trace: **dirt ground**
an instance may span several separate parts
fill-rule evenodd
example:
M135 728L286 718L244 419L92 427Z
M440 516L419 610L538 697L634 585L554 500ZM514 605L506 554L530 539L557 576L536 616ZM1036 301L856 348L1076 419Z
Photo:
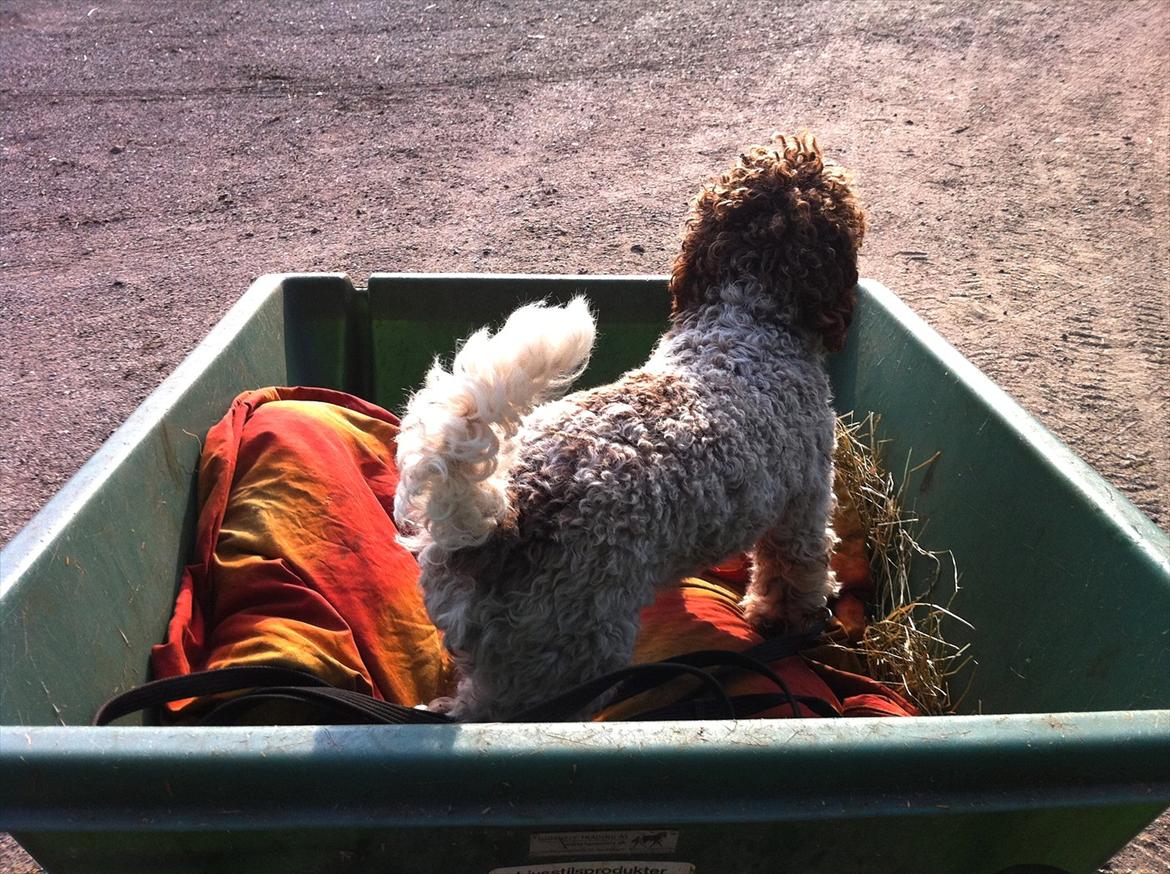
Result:
M3 226L0 241L0 495L0 541L10 538L201 338L256 276L269 271L341 270L360 280L374 270L643 273L668 270L688 198L702 178L772 131L812 128L832 155L857 171L871 219L861 272L895 289L933 326L1164 528L1170 525L1169 379L1170 321L1170 7L1161 2L1093 3L954 2L626 3L521 2L299 3L56 3L8 0L0 6L0 98ZM1163 818L1112 862L1112 872L1170 872L1170 818ZM9 842L0 868L36 871Z

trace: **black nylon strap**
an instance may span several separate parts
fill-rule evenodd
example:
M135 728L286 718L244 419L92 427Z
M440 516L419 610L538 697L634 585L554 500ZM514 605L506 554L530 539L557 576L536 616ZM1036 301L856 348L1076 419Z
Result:
M683 700L649 711L626 717L630 721L706 720L724 718L720 706L709 698ZM772 693L758 693L730 697L736 713L736 718L743 719L751 718L763 712L792 701L786 694ZM824 700L810 696L796 695L795 700L813 712L816 716L824 718L839 718L840 714Z
M772 681L783 693L791 703L794 716L800 718L799 709L786 682L768 666L761 661L748 654L728 651L711 650L694 652L666 660L670 662L687 664L697 667L736 667L754 672Z
M192 673L148 682L116 696L105 703L94 716L91 725L102 726L130 713L159 707L171 701L270 686L323 687L328 683L311 674L281 666L235 666Z
M201 722L205 725L237 725L250 709L274 701L281 701L312 705L318 712L325 711L344 717L349 724L404 725L411 724L452 724L452 719L444 715L377 699L359 692L331 687L275 687L255 690L223 703L208 714ZM310 724L336 724L332 719Z
M780 660L797 654L802 650L813 644L820 638L827 628L827 623L822 621L813 626L809 631L769 638L746 650L742 654L766 663Z
M714 698L691 699L662 707L633 719L734 718L765 710L787 701L799 718L798 700L820 715L833 716L818 699L793 696L785 681L765 663L793 655L820 636L823 627L804 634L773 638L743 652L711 650L688 653L661 662L628 666L577 686L508 720L512 722L538 722L571 720L601 695L617 687L611 703L625 700L681 675L693 676L714 693ZM111 698L95 715L92 724L99 727L136 711L161 707L170 701L233 692L245 693L220 705L204 717L203 724L230 724L265 700L293 701L320 707L363 724L439 724L452 722L447 716L383 701L364 694L332 687L312 674L281 666L234 666L152 681ZM704 669L717 667L733 667L748 670L770 679L783 693L779 695L748 695L730 699L719 680Z
M820 637L826 626L822 621L806 632L767 639L743 652L716 650L696 651L667 659L658 664L684 665L696 668L735 667L752 671L772 681L782 691L781 695L759 696L741 696L729 700L720 682L718 699L691 699L651 711L658 716L635 716L630 719L705 719L746 717L786 702L790 703L794 717L800 718L799 701L821 716L834 717L838 714L818 699L793 695L785 680L765 663L793 656ZM622 701L660 685L665 681L661 674L636 670L647 665L634 665L626 670L630 674L617 689L609 704ZM741 710L734 705L737 700L747 707L749 699L765 697L767 701L753 710ZM615 672L592 682L603 686L602 691L613 685L609 680L619 672ZM584 684L564 694L573 695L574 703L579 700L574 693L593 684ZM577 713L594 699L590 698L577 709ZM530 710L523 721L534 715ZM705 677L712 676L703 670Z
M693 676L718 693L715 700L705 699L703 718L720 718L717 710L723 710L723 718L736 718L736 710L721 683L702 668L721 667L736 667L754 672L772 681L784 693L762 710L784 701L790 702L794 717L800 718L799 707L786 682L764 662L791 656L820 636L823 626L805 633L770 639L742 653L720 650L699 651L685 654L656 663L632 665L579 685L508 720L515 722L534 722L559 721L572 718L603 693L617 686L615 694L607 703L612 704L649 690L672 677L664 677L664 665L685 669L677 672Z
M684 674L691 675L706 685L715 695L716 701L723 706L725 718L734 718L734 708L722 686L715 677L698 667L680 662L663 662L628 666L579 685L505 720L509 722L553 722L574 719L592 702L601 695L629 679L641 676L643 681L635 692L622 695L614 700L622 700L648 688L652 688L655 682L645 683L645 679L655 675L658 682Z

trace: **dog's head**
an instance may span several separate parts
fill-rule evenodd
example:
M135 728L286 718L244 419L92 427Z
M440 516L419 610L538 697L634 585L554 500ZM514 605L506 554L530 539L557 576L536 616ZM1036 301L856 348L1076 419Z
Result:
M673 268L670 285L676 319L708 303L721 285L738 280L755 280L800 329L823 340L825 348L835 352L843 346L851 317L857 278L857 254L865 229L864 214L852 190L850 177L843 168L826 163L813 136L778 136L769 145L753 147L740 156L731 169L705 184L692 205L682 246Z

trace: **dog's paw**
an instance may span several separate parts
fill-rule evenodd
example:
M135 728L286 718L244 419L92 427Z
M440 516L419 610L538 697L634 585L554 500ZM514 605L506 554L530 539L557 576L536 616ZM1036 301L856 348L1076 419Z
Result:
M457 699L452 697L439 697L431 701L426 705L426 709L433 713L450 716L456 708Z
M812 631L823 626L833 615L826 603L819 606L811 609L804 609L787 613L782 619L782 628L789 633L800 634Z
M775 599L763 597L753 592L748 592L739 605L745 619L751 626L761 633L771 631L783 624L783 613L780 605Z
M744 617L755 630L766 636L778 633L801 633L814 629L831 617L826 593L808 593L798 598L791 597L780 599L759 597L750 592L739 604Z

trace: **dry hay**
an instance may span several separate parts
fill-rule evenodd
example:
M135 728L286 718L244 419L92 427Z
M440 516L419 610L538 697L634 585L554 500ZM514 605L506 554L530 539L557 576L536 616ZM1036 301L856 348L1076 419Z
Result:
M933 463L939 454L912 468L908 457L899 486L883 467L882 444L875 435L881 418L872 413L857 422L850 413L838 419L835 461L840 484L851 499L860 517L876 591L874 613L860 642L845 645L865 661L869 675L899 692L927 715L953 714L961 699L953 701L948 681L972 662L967 647L951 644L942 636L948 619L970 626L949 608L959 589L959 573L954 557L949 551L929 551L917 544L918 519L905 513L902 502L903 491L910 474ZM917 558L934 565L923 592L912 592L911 568ZM931 602L939 581L947 568L953 576L953 592L944 605Z

